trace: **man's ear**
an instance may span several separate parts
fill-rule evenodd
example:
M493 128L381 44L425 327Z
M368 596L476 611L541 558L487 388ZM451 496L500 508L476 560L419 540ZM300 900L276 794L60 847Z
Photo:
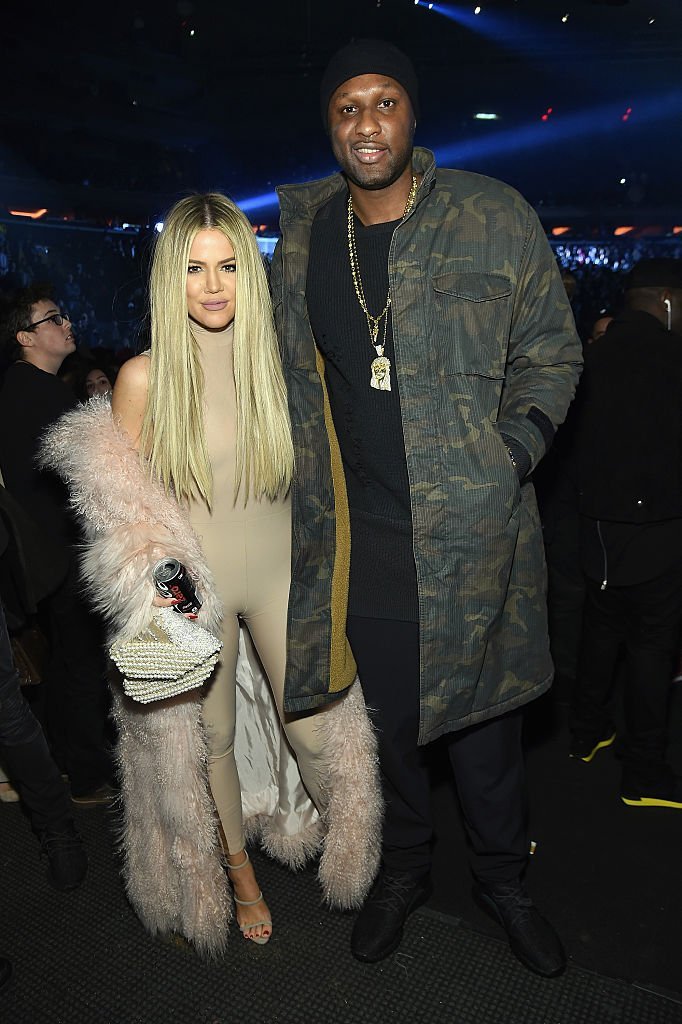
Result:
M21 348L28 348L33 346L33 335L28 331L22 330L17 333L16 337L17 343L23 347Z

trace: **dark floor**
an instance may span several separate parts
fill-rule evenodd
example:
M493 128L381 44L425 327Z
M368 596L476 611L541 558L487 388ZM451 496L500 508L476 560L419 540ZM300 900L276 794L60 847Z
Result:
M434 799L439 828L435 852L433 900L410 919L400 952L371 968L354 962L347 949L353 916L324 911L312 870L295 876L258 856L259 875L274 915L275 933L268 947L253 947L234 932L224 961L205 964L189 948L148 938L127 904L119 880L110 816L102 809L78 812L77 819L88 845L92 865L86 883L73 894L59 894L48 888L28 824L17 805L0 805L0 863L2 883L0 951L15 960L16 978L0 996L0 1021L5 1024L239 1024L361 1024L379 1021L432 1024L682 1024L682 981L680 970L682 812L628 808L618 800L618 764L609 749L587 766L566 757L565 706L554 699L536 708L528 729L530 744L528 756L533 837L539 845L528 875L528 888L562 935L571 960L565 976L551 982L532 975L514 960L497 927L475 907L470 897L466 857L454 796L436 753ZM682 739L682 690L677 689L673 711L673 735Z

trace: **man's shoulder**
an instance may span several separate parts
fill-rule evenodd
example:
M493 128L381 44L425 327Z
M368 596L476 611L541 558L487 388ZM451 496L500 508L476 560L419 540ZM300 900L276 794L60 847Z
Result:
M75 396L67 384L55 375L41 370L31 365L18 362L9 366L5 372L0 393L2 404L7 412L18 412L22 419L38 420L47 422L78 404Z
M517 210L525 213L529 207L528 202L518 190L504 181L471 171L442 167L438 166L436 171L435 188L452 193L457 200L462 201L480 198L489 202L498 203L504 208Z

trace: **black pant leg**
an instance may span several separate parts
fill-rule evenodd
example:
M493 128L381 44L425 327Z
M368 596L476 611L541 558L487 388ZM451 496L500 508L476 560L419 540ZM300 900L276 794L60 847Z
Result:
M109 695L105 674L105 659L99 622L88 607L81 593L74 563L60 589L47 600L51 631L52 657L46 685L46 715L49 738L61 767L69 774L73 795L81 795L90 792L111 779L112 769L108 738Z
M431 863L430 847L432 834L430 782L423 749L417 746L419 723L419 629L416 623L348 616L347 631L370 716L377 730L383 793L386 806L383 834L383 862L389 870L409 872L418 875L428 871Z
M627 633L627 620L629 608L626 591L624 587L609 587L602 591L599 584L588 578L587 583L577 681L573 693L570 724L573 732L601 735L611 727L612 719L609 702L614 680L614 674L619 652Z
M0 603L0 752L11 779L30 813L34 829L39 832L46 828L62 829L71 818L71 808L66 788L56 765L51 757L41 728L21 694L19 679L14 664L5 621L4 610Z
M622 748L624 762L632 768L644 767L648 770L661 768L665 762L668 706L673 668L677 653L680 624L682 617L682 567L676 566L672 570L652 580L629 588L631 606L626 640L627 674L624 695L626 735Z
M524 761L522 747L522 712L518 710L448 736L448 750L471 848L471 864L474 875L482 883L508 882L518 879L526 866L529 849Z

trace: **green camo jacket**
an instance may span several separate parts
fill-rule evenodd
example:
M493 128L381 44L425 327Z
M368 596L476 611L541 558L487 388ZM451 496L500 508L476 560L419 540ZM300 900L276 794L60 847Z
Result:
M501 434L519 443L529 455L531 472L542 457L573 396L581 365L581 347L553 255L534 211L515 190L501 182L468 172L436 168L431 152L415 148L414 168L423 175L414 209L394 233L389 256L395 371L398 379L411 498L420 623L420 743L501 714L529 701L551 686L552 668L547 639L544 555L540 524L532 483L520 483ZM293 488L294 548L289 616L288 707L292 711L318 706L349 685L354 667L344 636L350 537L344 479L324 386L324 366L315 345L307 313L305 291L311 225L316 212L346 182L340 174L322 180L280 188L282 238L273 261L272 282L276 321L282 346L296 456L296 474Z

